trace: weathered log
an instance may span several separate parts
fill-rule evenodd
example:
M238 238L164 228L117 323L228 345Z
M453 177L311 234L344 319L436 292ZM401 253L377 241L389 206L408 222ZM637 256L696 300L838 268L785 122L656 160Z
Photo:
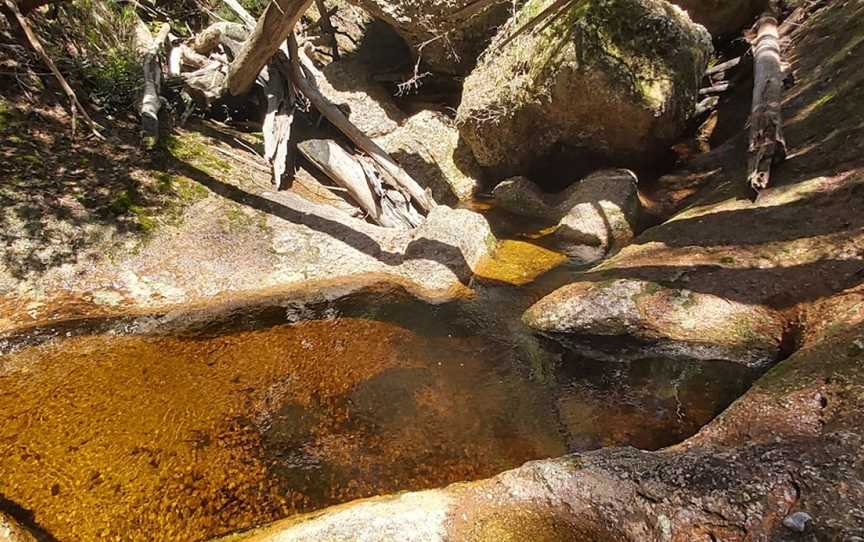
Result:
M40 57L55 78L70 101L70 107L73 121L72 126L74 137L76 119L79 112L92 131L93 135L100 139L104 139L100 132L102 127L91 118L73 90L48 54L22 14L14 0L3 0L3 10L11 26L17 26L22 31L30 46Z
M294 147L291 138L291 128L294 116L295 103L293 90L288 79L272 63L262 74L266 99L266 111L262 129L264 137L265 156L272 169L272 180L278 191L287 188L293 179L294 171Z
M713 85L709 87L701 88L698 93L701 96L711 95L715 94L719 94L725 92L730 89L732 85L728 82L724 81Z
M162 67L159 55L167 40L170 29L169 23L163 23L155 36L152 35L146 25L138 18L138 52L141 58L143 74L143 85L142 100L139 112L141 117L141 134L143 146L147 149L154 149L159 138L159 113L161 106Z
M227 81L227 88L232 95L237 96L247 93L252 88L258 75L271 59L292 32L296 23L311 4L312 0L273 0L268 4L248 39L244 43L241 49L230 66Z
M352 199L372 220L381 225L382 214L376 198L371 189L362 166L347 152L335 142L328 140L307 140L298 144L298 149L305 158L337 184L345 188Z
M298 149L303 156L337 184L347 190L348 194L372 221L384 227L409 229L422 223L422 217L411 205L409 200L398 191L386 189L380 179L381 176L374 162L363 157L355 157L331 140L308 140L298 144Z
M737 66L741 61L741 57L735 57L735 58L713 66L709 68L705 71L705 75L709 76L724 72L732 68Z
M778 28L779 8L772 2L771 7L761 16L756 24L756 35L753 45L754 69L754 86L750 119L750 129L748 151L748 182L757 193L769 185L772 164L784 160L786 153L781 107L783 80L782 59Z
M376 143L352 124L341 110L322 94L316 81L324 77L301 50L292 34L288 39L288 49L290 60L292 80L295 86L312 104L319 112L356 145L371 157L391 179L395 187L402 189L425 211L430 211L437 205L431 195L426 191ZM304 70L309 73L308 78Z

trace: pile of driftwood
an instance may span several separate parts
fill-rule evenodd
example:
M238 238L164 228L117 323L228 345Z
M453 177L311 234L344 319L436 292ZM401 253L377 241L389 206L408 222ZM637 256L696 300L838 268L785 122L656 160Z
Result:
M301 154L344 189L373 222L386 227L414 227L422 221L423 215L435 206L434 200L412 177L375 142L351 123L342 111L321 92L323 76L298 42L293 29L304 11L310 7L311 0L273 0L257 21L235 0L223 0L236 13L242 24L222 21L213 24L191 39L180 42L172 40L166 24L153 35L142 21L139 25L139 50L145 74L144 92L141 107L142 129L146 145L154 146L159 134L158 124L162 85L178 85L189 101L206 110L216 100L227 95L244 96L259 87L264 96L263 127L265 158L270 164L274 184L280 189L289 186L294 177L296 152ZM359 152L350 152L334 141L310 141L298 146L292 135L292 127L298 96L302 96L325 118L351 141ZM329 21L327 10L321 10L321 21Z
M279 190L290 185L294 176L296 155L301 154L346 191L372 222L388 227L414 227L436 204L430 193L423 188L394 160L369 137L351 123L344 113L321 91L328 87L296 34L295 26L314 0L272 0L257 21L235 0L223 0L242 23L216 22L190 39L180 40L171 35L169 25L165 22L154 32L139 19L136 35L144 76L143 96L140 109L144 145L152 148L158 140L163 85L179 86L186 101L205 110L224 96L246 97L253 91L262 93L265 157L272 172L273 182ZM769 185L771 164L786 157L780 110L783 76L777 25L779 9L775 0L756 24L753 41L754 87L748 155L748 182L757 192ZM355 148L349 150L331 140L308 141L298 145L291 128L300 96L352 142ZM79 114L98 137L101 128L88 115L27 24L20 0L0 0L0 8L9 20L20 27L35 51L39 53L69 98L74 122ZM713 95L729 88L722 74L736 65L738 60L713 67L707 75L711 84L700 93L709 97L699 106L710 108L717 105ZM531 31L536 26L554 20L568 5L589 0L557 0L516 33ZM316 0L322 30L333 29L321 0ZM474 10L493 0L474 0L468 7ZM37 6L47 0L29 0ZM334 55L339 55L333 38Z

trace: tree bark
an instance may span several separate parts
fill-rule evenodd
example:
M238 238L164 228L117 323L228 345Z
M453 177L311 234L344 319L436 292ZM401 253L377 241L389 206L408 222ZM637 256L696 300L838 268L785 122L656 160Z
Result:
M272 0L265 9L251 34L230 66L226 83L229 92L235 96L243 95L251 89L258 75L292 32L296 23L311 4L313 0Z
M319 77L323 78L311 62L299 49L295 38L292 34L288 39L288 45L291 67L291 76L295 86L312 104L317 110L356 145L370 156L392 180L395 187L405 190L410 197L414 199L423 210L430 212L436 205L434 199L425 191L374 141L352 124L344 114L318 90L318 86L315 82ZM304 69L310 73L310 77L305 76Z
M748 150L748 183L757 192L769 186L772 165L785 159L786 151L781 108L783 77L781 51L778 28L779 8L772 2L771 7L760 18L757 23L757 33L753 44L754 62L754 85L750 123L750 130Z

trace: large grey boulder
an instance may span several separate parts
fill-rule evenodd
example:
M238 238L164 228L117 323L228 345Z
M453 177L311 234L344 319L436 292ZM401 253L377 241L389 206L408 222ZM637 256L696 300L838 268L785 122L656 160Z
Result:
M402 36L412 50L429 67L438 72L457 75L467 74L474 66L477 59L489 43L498 27L505 23L510 16L514 5L514 0L493 0L489 2L478 2L474 0L349 0L353 3L389 24ZM524 0L516 0L515 5L521 4Z
M496 205L513 213L558 223L553 235L559 249L582 263L595 263L627 243L632 239L641 208L637 186L637 176L632 172L623 168L597 171L557 194L546 194L534 183L524 177L512 178L498 185L493 191Z
M593 339L599 337L613 337L641 343L644 347L642 353L649 351L659 355L706 360L724 360L758 368L768 367L779 359L784 323L774 312L758 305L750 305L713 295L683 289L669 288L653 282L633 279L617 279L600 282L577 282L559 289L532 306L523 316L524 323L544 333L577 339Z
M505 45L506 38L549 5L551 0L530 0L496 37L481 62L467 79L456 122L461 134L480 164L503 176L529 173L538 163L565 156L570 160L605 158L627 167L644 163L681 134L695 106L698 86L712 50L710 36L703 27L692 22L683 11L663 0L600 0L570 7L539 32L527 32Z

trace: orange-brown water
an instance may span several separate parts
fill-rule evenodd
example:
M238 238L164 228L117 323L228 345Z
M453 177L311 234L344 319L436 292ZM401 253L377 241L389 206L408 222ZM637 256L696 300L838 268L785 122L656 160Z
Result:
M568 353L563 359L520 336L513 322L497 325L475 309L434 308L418 303L391 305L361 301L353 310L292 324L283 322L251 330L215 328L196 336L78 336L0 357L0 496L34 513L34 520L60 541L119 540L199 540L354 498L486 477L531 460L605 445L628 444L650 449L678 442L715 415L742 390L743 380L728 370L660 360L625 363L590 362Z

